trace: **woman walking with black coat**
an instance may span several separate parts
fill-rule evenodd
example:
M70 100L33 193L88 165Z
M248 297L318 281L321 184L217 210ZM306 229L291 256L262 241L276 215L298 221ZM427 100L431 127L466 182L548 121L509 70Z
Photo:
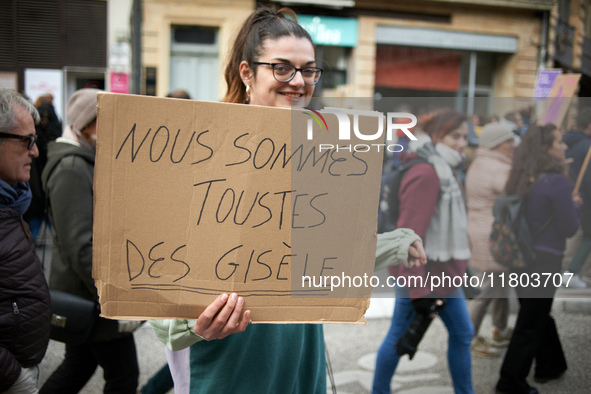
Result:
M554 277L562 279L561 264L567 238L575 234L580 224L579 206L582 201L577 193L573 193L571 183L566 177L565 152L566 148L559 130L553 125L531 126L522 142L515 151L513 165L505 189L505 194L514 194L525 198L525 218L532 232L543 227L544 223L551 218L550 224L532 243L536 254L535 261L528 261L525 269L516 273L521 278L527 278L531 287L516 287L520 303L520 309L511 341L504 359L496 389L499 393L534 394L539 392L526 382L534 357L536 361L534 380L540 384L558 378L566 371L567 365L554 320L550 314L555 290L561 284L554 281Z

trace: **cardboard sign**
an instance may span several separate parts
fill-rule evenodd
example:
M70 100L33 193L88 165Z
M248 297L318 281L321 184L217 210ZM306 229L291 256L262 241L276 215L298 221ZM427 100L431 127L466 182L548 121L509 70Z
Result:
M98 291L103 317L123 319L195 318L221 293L236 292L245 299L245 309L250 309L254 323L333 322L362 322L372 288L358 279L372 275L375 259L377 208L383 151L356 152L351 147L362 142L353 134L347 148L319 149L319 143L336 137L339 125L335 116L326 116L324 129L308 140L311 119L309 111L103 93L98 98L98 134L94 192L93 274ZM354 127L374 127L375 120L362 118ZM330 277L343 278L342 286L334 286L335 282L325 282Z
M570 106L573 97L577 89L581 74L563 74L556 77L556 78L544 107L543 116L541 116L542 124L553 124L558 126L562 125L562 123Z

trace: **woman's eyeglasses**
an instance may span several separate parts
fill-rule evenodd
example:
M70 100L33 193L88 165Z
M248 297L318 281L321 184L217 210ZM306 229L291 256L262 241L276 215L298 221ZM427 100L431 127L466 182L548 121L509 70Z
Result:
M27 148L30 150L32 149L38 138L37 134L33 135L28 135L26 136L0 132L0 138L8 138L19 139L24 140L28 142Z
M257 65L268 65L272 66L274 78L279 82L288 82L292 80L297 72L300 71L305 84L309 85L313 85L317 84L324 70L322 68L314 67L297 68L291 64L283 63L253 62Z

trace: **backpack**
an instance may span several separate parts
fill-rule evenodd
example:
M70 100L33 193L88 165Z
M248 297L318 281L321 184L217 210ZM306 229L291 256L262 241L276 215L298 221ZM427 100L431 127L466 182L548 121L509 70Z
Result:
M400 189L400 185L404 176L409 169L416 164L428 162L422 158L416 158L383 175L381 180L379 205L378 212L378 224L377 233L382 233L392 231L396 228L396 224L399 217L399 201L398 196Z
M553 214L534 235L531 232L524 215L525 207L525 199L515 195L501 195L496 199L493 209L494 220L489 239L489 247L491 255L498 264L510 269L518 269L523 268L529 263L535 261L535 253L533 246L534 240L547 229L553 219ZM540 174L537 179L534 185L542 179L546 174Z

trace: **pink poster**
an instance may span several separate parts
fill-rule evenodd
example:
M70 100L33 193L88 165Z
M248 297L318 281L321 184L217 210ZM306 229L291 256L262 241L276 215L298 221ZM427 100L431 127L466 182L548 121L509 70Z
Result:
M129 94L129 77L128 73L121 73L111 72L110 77L110 92L116 93L120 93Z

